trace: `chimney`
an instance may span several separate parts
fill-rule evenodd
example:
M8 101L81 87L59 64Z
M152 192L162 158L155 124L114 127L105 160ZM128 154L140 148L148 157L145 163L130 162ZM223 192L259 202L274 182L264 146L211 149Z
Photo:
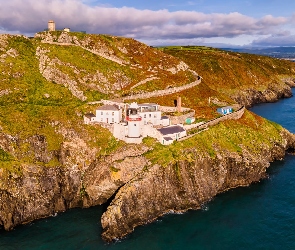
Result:
M177 111L180 112L182 111L181 106L181 97L178 97L177 100Z

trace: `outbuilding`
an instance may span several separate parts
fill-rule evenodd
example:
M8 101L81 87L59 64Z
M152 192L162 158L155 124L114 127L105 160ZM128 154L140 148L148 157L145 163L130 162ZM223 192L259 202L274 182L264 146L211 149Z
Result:
M225 106L227 107L222 107L217 109L217 112L223 115L225 115L229 114L233 112L233 110L232 106Z
M171 138L173 141L184 137L187 135L186 131L182 126L178 125L173 125L165 127L158 129L161 135L160 142L165 145L167 145L166 142L171 141Z
M89 123L94 122L96 117L95 116L93 113L88 113L84 115L84 123L87 124L91 124Z

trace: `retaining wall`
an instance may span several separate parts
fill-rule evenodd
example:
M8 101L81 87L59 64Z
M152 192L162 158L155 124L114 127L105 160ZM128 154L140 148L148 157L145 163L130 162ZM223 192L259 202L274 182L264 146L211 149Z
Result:
M178 111L177 108L178 107L166 106L160 106L159 109L160 111L165 112L176 112ZM191 109L189 108L181 107L181 112L190 111Z
M244 113L245 109L244 105L243 107L242 107L238 110L234 112L223 116L209 121L199 126L200 129L215 125L222 121L229 120L229 119L233 120L237 120L241 118Z
M147 99L147 98L160 96L169 95L175 93L180 92L187 89L191 88L201 83L201 78L189 84L178 87L175 87L162 90L159 90L151 92L139 94L127 96L122 98L123 101L135 99Z

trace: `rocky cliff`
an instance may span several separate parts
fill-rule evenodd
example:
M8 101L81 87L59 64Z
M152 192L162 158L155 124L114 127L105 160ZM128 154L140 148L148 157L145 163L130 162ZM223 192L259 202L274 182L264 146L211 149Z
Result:
M74 156L79 153L74 148L68 147L63 147L59 154L63 159L64 166L45 167L39 164L23 164L19 167L19 171L13 171L4 168L0 168L0 223L6 230L10 230L17 225L27 223L37 219L53 215L59 212L76 207L87 207L102 204L108 200L117 190L140 172L144 167L148 165L147 160L140 155L146 152L149 148L143 145L127 145L117 152L112 154L95 160L89 165L80 166L79 164L85 160L87 156L81 161L74 160ZM87 153L91 153L90 148Z
M214 146L214 157L207 152L201 153L198 149L198 144L193 148L181 148L181 155L187 157L181 157L176 160L172 161L166 166L158 164L154 164L138 175L121 188L107 210L103 215L101 220L104 231L102 237L107 241L109 241L120 238L129 233L137 226L153 221L163 214L173 212L181 212L190 209L198 209L206 202L210 200L219 193L223 192L229 189L241 186L247 186L254 182L266 177L266 170L272 161L277 160L282 160L288 147L294 149L295 143L295 136L287 131L282 129L279 140L274 139L270 144L259 142L255 139L251 141L256 145L255 150L247 148L247 146L241 145L240 151L235 151L227 150L216 142Z

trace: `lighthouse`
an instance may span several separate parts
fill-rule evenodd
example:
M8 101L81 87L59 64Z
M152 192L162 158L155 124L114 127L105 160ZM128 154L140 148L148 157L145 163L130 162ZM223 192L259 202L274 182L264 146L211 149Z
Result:
M128 137L135 138L137 138L141 136L140 131L140 126L142 118L141 117L138 113L139 105L138 107L137 103L133 102L127 110L126 117L126 119L128 123Z

